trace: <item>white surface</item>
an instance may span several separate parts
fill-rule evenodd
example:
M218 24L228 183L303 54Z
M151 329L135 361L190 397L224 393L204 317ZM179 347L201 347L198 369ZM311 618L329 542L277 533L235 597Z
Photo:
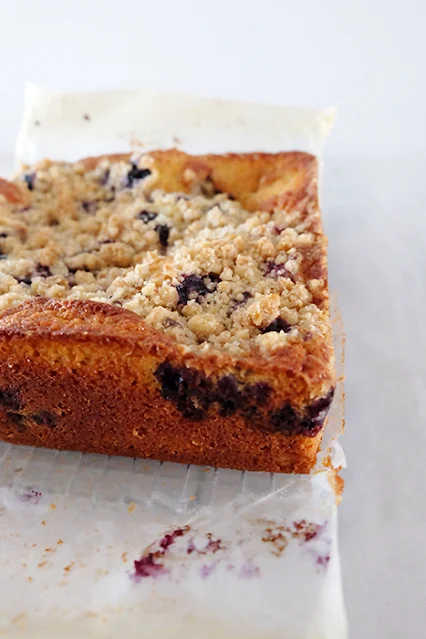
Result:
M115 639L118 627L127 639L282 639L347 639L336 531L337 520L335 499L325 472L312 477L248 473L150 461L15 447L0 442L0 593L0 637L32 639L36 630L42 639L61 639L65 629L76 639L94 636ZM143 558L145 574L135 574L133 562Z
M426 89L423 81L426 44L424 33L426 6L420 0L343 2L336 0L285 2L218 1L207 6L197 1L164 2L79 0L71 2L0 0L2 79L0 87L0 153L11 154L21 115L23 85L27 79L59 89L89 89L149 86L231 98L321 106L338 103L341 112L325 156L323 207L330 241L331 285L339 290L347 337L347 432L344 443L349 465L340 519L340 537L346 600L353 639L423 638L426 621L426 573L423 546L426 530L424 467L426 437L423 400L426 388L425 283L426 191Z

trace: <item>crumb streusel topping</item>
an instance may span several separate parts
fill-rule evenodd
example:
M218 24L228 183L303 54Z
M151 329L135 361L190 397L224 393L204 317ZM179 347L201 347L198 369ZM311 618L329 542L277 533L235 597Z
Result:
M28 202L9 204L0 194L0 311L34 297L42 297L73 300L93 300L121 306L139 315L149 324L192 350L203 352L213 349L224 349L232 355L243 355L253 348L268 353L284 345L327 331L326 312L314 303L315 293L323 288L324 281L301 278L304 254L317 240L297 211L249 212L225 193L216 194L208 182L199 184L191 193L169 193L152 187L155 170L148 155L138 161L120 162L101 161L95 170L87 171L82 163L72 164L43 162L33 170L18 175L13 181L28 188Z

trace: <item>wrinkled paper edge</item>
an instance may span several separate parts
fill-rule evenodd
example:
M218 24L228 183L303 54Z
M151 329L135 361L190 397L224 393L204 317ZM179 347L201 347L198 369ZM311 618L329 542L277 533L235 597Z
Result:
M302 150L319 156L334 122L337 110L333 107L320 110L212 99L148 90L81 93L63 93L46 89L28 82L25 89L24 116L16 144L15 157L18 162L33 163L42 158L73 161L95 154L99 155L134 150L180 148L189 153L215 153L263 151Z

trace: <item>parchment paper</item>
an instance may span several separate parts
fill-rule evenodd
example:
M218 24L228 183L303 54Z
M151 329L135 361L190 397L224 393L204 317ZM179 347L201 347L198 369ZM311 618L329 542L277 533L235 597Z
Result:
M343 386L340 380L315 471L311 476L239 472L159 462L15 447L0 442L0 637L122 637L146 639L208 638L239 639L343 639L347 636L338 551L335 468L344 465L343 453L335 439L342 427ZM193 98L145 91L62 95L29 84L26 89L25 115L17 145L17 161L32 162L42 157L68 160L108 152L176 146L191 152L306 150L319 154L333 119L332 109L322 112ZM334 311L336 358L340 377L343 339L338 312Z

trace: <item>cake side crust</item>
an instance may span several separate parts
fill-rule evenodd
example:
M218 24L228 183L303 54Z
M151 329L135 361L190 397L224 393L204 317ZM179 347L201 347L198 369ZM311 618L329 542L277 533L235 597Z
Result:
M66 310L70 323L64 331L58 327L50 334L42 330L27 331L25 322L4 328L5 317L0 321L0 431L2 439L14 443L110 454L150 457L187 463L276 472L308 472L313 463L321 436L320 430L309 436L291 432L287 405L274 391L266 392L269 378L256 371L248 384L241 385L239 392L230 368L221 372L215 367L215 385L208 385L204 375L198 388L187 388L190 397L174 398L167 394L173 391L173 377L165 392L156 372L167 362L174 362L174 370L186 370L193 380L195 371L181 358L171 356L171 349L138 327L130 337L124 335L132 323L123 322L121 331L100 329L95 336L74 323L74 334L70 327L75 308ZM257 401L251 405L252 413L240 413L238 404L246 387L248 400L257 391ZM271 422L270 413L277 414L284 409L283 419ZM97 310L98 320L103 314Z

